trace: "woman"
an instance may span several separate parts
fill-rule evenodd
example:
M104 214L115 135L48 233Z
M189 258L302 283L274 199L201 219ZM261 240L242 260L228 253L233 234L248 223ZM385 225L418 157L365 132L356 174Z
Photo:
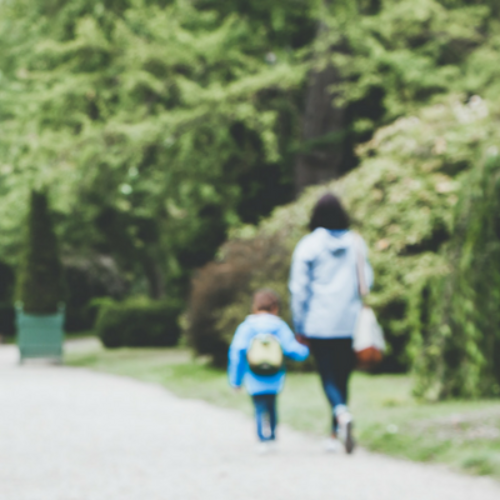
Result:
M366 245L360 236L349 230L350 223L349 218L339 199L332 194L325 194L317 203L313 210L309 227L311 232L298 243L293 256L289 286L291 294L292 310L295 329L298 339L309 345L314 357L326 396L332 408L332 434L327 443L327 450L336 451L339 447L337 436L343 441L347 453L351 453L354 446L352 435L352 417L347 406L349 377L354 366L354 356L352 348L352 341L357 319L363 305L359 290L357 267L358 256L362 254L365 263L364 270L367 284L371 288L374 275L366 256L367 252Z

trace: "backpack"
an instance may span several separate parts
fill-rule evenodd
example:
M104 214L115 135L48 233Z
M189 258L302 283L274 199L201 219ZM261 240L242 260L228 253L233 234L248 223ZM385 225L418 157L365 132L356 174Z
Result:
M247 350L247 360L251 371L258 375L270 376L276 374L282 369L284 358L281 346L276 336L270 333L260 333L253 337Z

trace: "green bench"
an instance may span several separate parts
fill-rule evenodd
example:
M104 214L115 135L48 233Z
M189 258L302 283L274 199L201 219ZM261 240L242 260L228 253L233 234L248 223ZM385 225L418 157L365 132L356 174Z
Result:
M62 364L64 334L63 327L65 314L62 307L57 314L43 315L27 314L23 312L22 308L16 306L17 336L17 342L20 353L20 363L29 358L50 358Z

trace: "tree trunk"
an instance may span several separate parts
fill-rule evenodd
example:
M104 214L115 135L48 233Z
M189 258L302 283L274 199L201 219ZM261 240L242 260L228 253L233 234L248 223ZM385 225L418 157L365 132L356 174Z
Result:
M146 253L143 257L142 262L145 275L148 282L149 288L149 294L150 298L155 300L163 298L165 295L165 286L163 277L163 273L161 267L155 259Z
M341 172L341 166L343 158L343 147L344 109L336 106L332 103L334 95L328 88L332 85L338 83L340 76L336 68L331 65L320 71L313 71L309 77L302 128L302 150L296 158L295 171L295 182L296 194L300 193L305 187L315 184L319 184L339 176ZM326 27L320 25L318 37Z

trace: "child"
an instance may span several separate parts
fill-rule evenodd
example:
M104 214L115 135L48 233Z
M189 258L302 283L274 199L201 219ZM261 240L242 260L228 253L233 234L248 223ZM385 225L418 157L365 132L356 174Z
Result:
M285 371L283 365L276 369L277 373L265 374L257 374L255 368L252 370L247 359L247 352L255 338L260 335L271 334L273 342L278 342L284 355L294 360L301 361L306 360L310 350L296 341L294 335L286 323L278 317L280 304L278 295L271 290L264 289L256 292L253 298L252 313L237 329L229 350L229 364L228 369L229 381L232 387L239 389L243 382L254 403L258 437L260 442L260 451L266 452L273 446L276 436L275 432L277 423L276 406L276 396L283 388L285 376ZM264 428L266 420L269 425L268 429Z

